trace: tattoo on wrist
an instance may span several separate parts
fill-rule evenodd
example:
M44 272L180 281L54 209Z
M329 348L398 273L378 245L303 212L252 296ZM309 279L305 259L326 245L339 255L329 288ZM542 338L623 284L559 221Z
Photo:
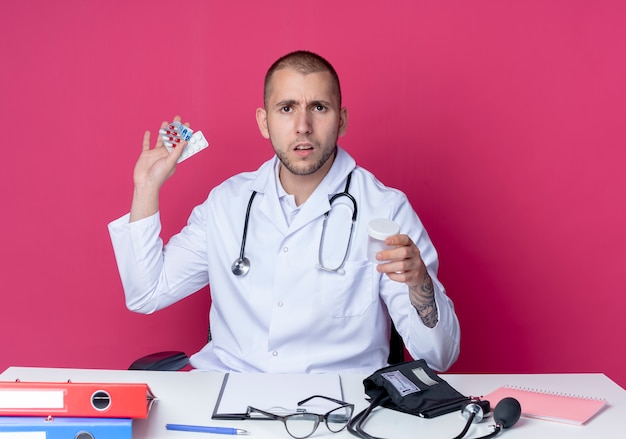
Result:
M434 297L434 288L432 280L429 274L427 273L426 273L424 281L420 286L420 290L425 293L429 295L433 295L433 299Z
M409 287L414 294L414 295L422 301L428 301L432 298L434 298L434 288L432 280L429 274L427 272L423 281L420 285Z
M438 312L434 294L434 288L432 280L427 272L423 283L417 287L412 288L416 297L420 299L413 304L423 322L427 327L432 328L438 323Z
M427 327L432 328L438 323L438 312L436 303L434 296L428 303L421 305L415 306L416 309L423 322Z

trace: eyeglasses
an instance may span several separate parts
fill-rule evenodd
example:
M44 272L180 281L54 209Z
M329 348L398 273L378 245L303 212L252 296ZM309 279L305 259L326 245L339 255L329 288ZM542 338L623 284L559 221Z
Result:
M341 405L323 415L313 413L303 412L295 413L282 416L248 406L247 411L247 415L249 418L251 413L258 413L275 420L280 420L284 424L289 435L296 439L304 439L312 435L323 420L328 430L334 433L340 432L346 427L352 416L354 409L354 404L319 395L315 395L297 403L298 406L303 405L315 398L322 398Z

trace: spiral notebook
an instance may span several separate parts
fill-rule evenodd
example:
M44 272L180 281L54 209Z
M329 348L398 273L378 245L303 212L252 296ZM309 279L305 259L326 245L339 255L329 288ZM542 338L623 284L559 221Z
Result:
M511 386L503 386L484 396L483 399L488 400L493 408L502 399L506 397L513 397L519 401L522 409L522 416L554 421L571 424L582 425L598 413L607 404L606 400L582 396L557 393L542 390Z

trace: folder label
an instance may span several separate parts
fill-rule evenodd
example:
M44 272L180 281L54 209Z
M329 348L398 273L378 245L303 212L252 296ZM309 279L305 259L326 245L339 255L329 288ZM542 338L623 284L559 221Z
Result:
M16 408L23 409L62 409L64 406L64 392L61 390L0 390L0 409Z
M46 432L10 432L4 433L0 432L0 439L46 439Z

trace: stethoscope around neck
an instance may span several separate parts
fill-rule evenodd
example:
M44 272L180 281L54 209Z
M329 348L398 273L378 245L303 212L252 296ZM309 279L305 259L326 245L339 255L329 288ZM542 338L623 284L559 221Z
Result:
M345 265L351 244L352 237L357 216L357 203L354 197L349 193L349 189L352 173L350 173L347 178L346 185L343 192L338 193L332 196L329 201L330 205L330 209L325 213L323 222L318 254L318 261L315 265L316 268L327 272L333 272L344 275L345 271L342 267ZM328 218L334 202L341 197L347 197L353 205L350 232L346 249L340 264L333 268L325 266L322 260L323 256L323 246ZM245 250L251 207L257 192L253 191L249 199L246 211L240 251L239 256L232 265L231 269L233 274L237 276L243 276L248 273L250 266L250 261L245 255Z

